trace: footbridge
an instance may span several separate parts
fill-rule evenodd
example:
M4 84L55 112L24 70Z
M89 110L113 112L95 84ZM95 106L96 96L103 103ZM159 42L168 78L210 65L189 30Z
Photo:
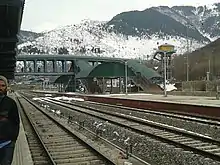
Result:
M72 67L77 64L78 61L84 61L92 66L95 66L104 62L120 62L128 60L129 59L118 58L100 57L90 56L86 56L66 55L57 55L53 54L55 55L18 55L17 58L17 67L16 71L15 76L32 75L39 76L53 76L70 75L74 75L75 72L74 69L69 69Z
M162 82L162 78L157 72L152 69L147 67L144 63L137 60L131 59L117 58L101 57L87 56L65 55L18 55L17 58L17 70L15 74L17 76L25 76L29 75L36 76L57 76L55 83L59 84L64 88L61 90L70 91L76 91L77 88L83 88L93 93L98 91L104 92L108 90L113 91L113 88L107 89L106 86L109 82L111 87L113 87L113 81L117 83L117 89L119 93L124 90L126 85L126 81L137 88L146 91L152 88L152 84L156 84L158 82Z

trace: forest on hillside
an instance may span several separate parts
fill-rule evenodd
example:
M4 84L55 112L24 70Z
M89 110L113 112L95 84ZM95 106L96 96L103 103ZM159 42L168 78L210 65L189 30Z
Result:
M172 60L173 70L173 75L176 79L181 81L185 81L187 76L187 56L188 56L189 77L189 80L206 80L207 74L207 72L210 72L210 80L212 80L219 79L220 73L220 39L217 40L200 49L193 52L187 55L188 54L186 54L174 57L173 62Z

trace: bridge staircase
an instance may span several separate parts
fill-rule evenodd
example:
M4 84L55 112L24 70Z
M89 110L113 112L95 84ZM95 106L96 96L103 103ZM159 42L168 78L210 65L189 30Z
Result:
M78 86L80 86L84 89L84 93L88 93L88 81L85 79L76 79L79 81L80 85Z
M138 78L137 77L131 78L132 82L138 87L140 91L147 92L158 92L162 91L161 87L156 83L149 81L146 77L142 76Z
M77 61L72 61L72 63L68 72L74 72L74 75L69 76L69 80L68 81L66 85L65 83L65 92L76 92L78 82L77 84L76 74L79 72L79 68L76 62Z
M161 79L161 76L157 73L143 64L140 64L142 63L135 61L137 62L132 62L132 63L128 61L128 66L136 75L135 77L131 77L132 82L142 91L146 92L155 91L161 91L161 89L159 85L156 85L159 83L156 81L154 81L154 77L155 77L157 81L157 79ZM146 77L147 74L150 77Z
M130 65L130 69L135 73L136 73L136 76L135 77L131 77L130 80L142 91L147 91L149 88L149 83L150 83L145 76L140 73L141 72L136 72L135 68L131 66Z
M134 85L135 83L135 87L136 85L139 89L139 90L143 91L147 91L149 84L149 83L146 78L145 78L141 76L142 77L131 77L130 79L133 83Z
M74 74L73 76L70 76L68 81L66 85L65 83L65 89L64 87L65 91L66 92L76 92L76 87L75 83L76 83Z
M86 65L85 62L81 61L74 61L72 64L71 68L70 66L70 71L75 73L75 75L69 76L69 79L66 85L65 86L65 91L70 92L74 92L78 91L86 93L88 93L88 87L87 83L88 84L86 79L79 79L77 78L77 74L81 72L81 68L80 70L79 64L81 64L80 66L85 65ZM82 87L84 90L85 91L81 91ZM86 66L82 66L84 67Z

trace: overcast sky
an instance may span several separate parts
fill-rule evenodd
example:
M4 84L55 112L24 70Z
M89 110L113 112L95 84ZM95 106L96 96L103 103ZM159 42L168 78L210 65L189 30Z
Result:
M77 23L84 19L88 19L106 21L110 20L114 16L124 11L137 10L143 10L150 7L154 6L165 5L169 6L180 5L193 5L195 6L207 4L211 4L216 2L220 2L220 0L181 0L165 0L26 0L25 8L24 13L22 25L22 29L27 30L35 31L36 32L40 32L46 30L50 30L60 26Z

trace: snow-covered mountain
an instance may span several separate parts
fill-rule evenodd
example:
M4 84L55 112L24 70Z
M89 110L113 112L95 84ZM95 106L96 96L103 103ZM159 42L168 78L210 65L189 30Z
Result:
M124 12L117 15L107 24L113 27L113 29L124 34L131 35L142 35L146 34L149 35L153 34L158 33L162 35L166 35L188 37L200 41L212 41L217 39L220 35L220 27L219 29L220 21L220 3L215 3L215 4L203 6L196 7L190 6L173 6L175 7L162 6L149 8L143 11L138 11Z
M196 7L188 6L176 6L172 8L174 10L182 16L186 18L188 20L186 26L188 25L190 27L194 27L205 37L206 37L212 41L213 41L219 38L220 36L220 3L217 3L209 5Z
M28 40L18 46L20 53L41 54L58 54L67 54L65 53L87 55L129 58L143 58L145 59L152 55L159 44L169 43L175 45L178 54L186 52L187 46L187 37L190 41L189 43L191 51L201 47L218 38L220 33L220 4L212 4L214 5L196 7L186 6L176 6L171 8L164 6L150 8L143 11L134 11L122 13L115 16L110 22L103 22L88 20L84 20L79 24L62 27L43 33L38 37L33 40Z

